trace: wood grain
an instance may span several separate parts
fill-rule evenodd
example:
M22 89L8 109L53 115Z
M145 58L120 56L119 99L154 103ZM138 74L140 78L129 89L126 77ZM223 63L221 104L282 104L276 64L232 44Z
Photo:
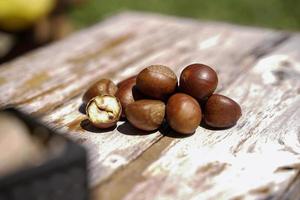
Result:
M260 42L276 43L286 36L283 34L270 32L267 34L263 31L259 31L254 28L252 34L249 33L249 27L244 30L234 29L230 26L223 25L217 26L194 26L197 24L192 23L189 28L185 28L187 34L177 35L176 43L169 33L160 32L162 38L169 36L170 42L166 43L160 42L160 46L158 50L129 66L123 70L121 69L115 74L109 74L116 81L136 73L146 66L155 63L161 63L170 66L179 74L180 70L187 64L195 62L197 57L200 61L206 58L208 63L216 65L215 69L218 71L220 77L225 77L220 85L220 90L225 84L229 84L237 74L241 73L248 68L250 64L255 58L250 51L260 48ZM93 133L87 128L82 128L82 121L84 117L78 110L81 104L81 96L78 96L59 109L48 115L44 118L46 122L57 127L61 127L62 131L70 133L72 138L86 138L85 144L91 153L91 159L92 183L96 183L106 179L117 169L127 164L134 159L155 142L163 136L158 132L149 135L145 135L132 129L128 124L121 124L117 129L108 131L104 133ZM242 48L237 54L235 45L243 41L255 37L256 42ZM179 24L173 22L174 26L167 18L164 22L161 18L157 23L170 24L168 30L173 32ZM203 43L208 45L208 41L212 41L211 37L215 38L220 37L214 44L210 42L211 47L203 48ZM235 65L243 66L235 69ZM143 35L141 40L144 41L145 35ZM229 45L218 45L226 43ZM140 47L136 47L131 49L133 50ZM216 54L212 59L212 54ZM192 32L191 29L197 29ZM150 37L154 37L152 33ZM114 163L109 162L114 160ZM162 26L159 24L155 26ZM214 35L218 32L217 36ZM200 44L199 48L196 47Z
M89 153L90 182L92 186L99 185L95 192L96 196L102 199L119 199L128 193L126 199L160 198L173 199L191 199L201 197L205 198L248 197L256 197L260 195L249 195L249 190L254 188L254 194L270 195L284 190L296 174L294 169L281 171L282 176L275 176L270 165L265 169L269 172L264 176L255 171L254 164L243 173L246 163L257 159L264 164L272 151L276 156L279 147L285 146L282 155L286 159L280 158L271 166L277 169L283 159L281 167L290 166L287 160L296 163L297 152L294 147L298 142L286 145L286 134L293 138L298 130L296 122L299 116L299 110L291 108L300 105L296 99L299 93L298 71L299 53L297 49L299 45L298 36L290 38L290 34L255 28L237 26L221 23L202 22L150 14L132 13L122 13L92 27L75 34L68 38L36 51L2 66L0 70L0 106L12 105L37 116L50 126L85 146ZM223 131L212 131L199 128L196 134L188 138L170 138L173 132L162 131L167 137L158 132L147 135L133 128L128 123L120 122L116 128L105 130L96 129L89 125L82 111L82 94L89 85L100 78L111 78L116 82L137 73L146 66L152 64L162 64L170 66L178 76L184 66L194 62L200 62L211 65L218 71L220 83L217 91L227 94L243 104L244 116L238 125L232 129ZM261 187L263 182L235 185L231 181L249 181L253 176L247 179L237 173L254 174L270 180L276 179L273 186ZM123 179L138 172L124 187ZM121 193L109 196L118 187ZM270 152L263 151L265 146L270 145ZM280 137L284 144L276 144ZM223 185L223 180L227 180L230 184ZM207 155L204 159L194 159L202 156ZM291 66L282 68L282 63ZM249 153L250 146L255 153ZM288 152L295 151L292 157ZM146 186L148 192L142 192ZM275 189L280 184L281 190Z
M273 198L286 190L299 170L300 162L299 158L300 148L300 142L299 138L300 130L300 51L296 48L300 43L300 37L296 36L291 38L271 53L260 58L252 69L246 74L242 75L231 85L226 88L222 93L231 96L241 104L243 109L243 117L236 126L228 130L215 131L200 127L193 136L182 139L175 139L168 149L164 151L158 160L154 162L142 172L143 180L136 184L124 199L172 199L220 199L252 199ZM286 197L283 199L297 199L297 193L291 186L293 196ZM297 186L299 181L296 181Z

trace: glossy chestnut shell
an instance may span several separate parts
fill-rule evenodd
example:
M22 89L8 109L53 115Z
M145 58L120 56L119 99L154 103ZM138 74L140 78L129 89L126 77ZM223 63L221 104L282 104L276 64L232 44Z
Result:
M216 72L210 67L206 65L202 64L194 64L187 66L182 72L180 76L180 82L179 86L182 92L183 92L190 95L199 101L202 101L206 99L211 95L212 95L215 90L217 87L218 82L218 78Z
M150 100L146 99L148 100L139 100L132 103L127 106L125 111L127 120L135 127L142 130L148 131L152 131L158 128L159 128L163 121L165 114L165 105L162 101L156 100Z
M225 128L230 127L236 124L237 120L238 121L242 114L241 108L238 103L231 99L225 96L218 94L213 94L208 100L205 105L204 114L205 123L210 126L212 127L219 128Z
M143 70L138 74L137 79L136 85L139 90L140 91L144 94L152 98L157 99L164 100L169 97L172 93L174 93L177 86L177 78L174 72L169 68L165 66L161 65L153 65L148 67Z
M118 89L117 87L111 80L107 79L100 79L100 80L92 84L89 88L84 94L83 97L83 101L85 104L87 103L93 98L100 95L115 95Z
M166 110L166 115L167 121L171 128L174 130L179 133L186 134L190 134L194 133L197 128L200 124L202 116L202 114L200 106L198 102L192 97L186 94L182 93L179 93L172 95L169 99L167 103Z

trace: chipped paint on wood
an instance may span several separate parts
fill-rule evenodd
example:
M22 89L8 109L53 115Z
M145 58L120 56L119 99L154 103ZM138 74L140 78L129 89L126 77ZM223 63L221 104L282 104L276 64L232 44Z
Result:
M150 164L154 161L158 159L162 152L169 146L173 139L170 138L164 138L152 145L150 150L144 152L142 157L137 158L136 160L132 162L126 167L119 170L111 177L110 177L108 181L105 181L97 186L98 189L93 191L94 199L111 199L109 200L121 199L135 184L137 182L144 180L144 176L142 174L143 170ZM114 189L118 188L118 192L110 192Z
M242 75L231 85L225 89L222 93L230 96L239 102L243 109L243 116L235 127L228 130L218 131L207 130L200 127L194 135L188 138L174 140L172 145L157 161L153 163L143 172L145 180L137 183L124 199L131 199L135 197L142 199L188 199L259 199L283 193L299 170L300 141L298 136L300 128L300 97L297 92L300 86L300 77L294 78L300 71L300 54L295 55L292 46L296 43L300 44L300 37L295 37L287 41L276 50L262 57L247 74ZM279 72L293 74L282 79L275 74ZM218 173L206 174L206 168L216 171ZM287 68L284 63L288 61L292 63ZM220 164L226 166L220 171ZM221 163L214 166L210 163ZM165 177L160 181L156 180L161 177ZM172 195L168 191L175 191ZM161 188L157 192L156 188Z
M94 189L96 196L107 197L108 193L117 191L115 186L120 188L120 193L115 193L110 199L160 199L225 199L229 197L236 199L248 199L272 196L285 190L297 174L299 167L297 160L299 151L296 132L300 130L296 122L299 116L299 100L295 100L299 95L299 35L289 39L289 34L219 23L196 22L191 20L149 14L125 13L112 18L63 40L29 54L0 68L0 77L10 77L10 81L3 81L0 85L0 106L14 104L24 111L40 116L45 123L86 147L89 153L89 165L91 185L99 184L99 189ZM219 74L220 83L217 91L227 94L243 104L244 115L237 126L229 130L221 131L211 131L199 127L197 134L187 138L174 139L168 133L165 137L158 132L147 135L133 128L127 123L119 122L117 128L101 130L90 127L81 109L81 95L89 84L102 77L111 78L118 81L137 73L147 65L159 63L170 66L179 75L184 66L194 62L202 62L213 66ZM121 185L124 177L135 176L125 186ZM261 170L255 162L267 167ZM273 159L272 155L276 155L276 163Z

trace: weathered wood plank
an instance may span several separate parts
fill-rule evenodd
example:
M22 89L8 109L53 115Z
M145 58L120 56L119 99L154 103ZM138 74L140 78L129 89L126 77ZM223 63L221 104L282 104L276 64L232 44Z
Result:
M178 32L167 25L159 31L155 31L156 27L149 19L146 23L141 20L137 22L135 19L125 15L122 19L128 22L124 24L118 17L114 20L109 20L109 24L100 25L99 29L93 28L89 31L84 31L62 42L12 63L12 67L4 66L7 70L2 71L0 76L4 79L10 77L14 77L19 82L9 81L1 85L0 91L3 95L1 102L2 105L9 104L19 105L28 112L44 112L60 104L68 98L74 97L80 93L82 89L105 73L116 71L123 67L127 66L158 48L166 43L165 41L160 44L153 42L165 36L165 31L172 32L175 36ZM128 48L139 49L144 49L141 51L133 51L128 55ZM134 26L141 27L141 22L146 26L139 29ZM170 33L170 41L175 38ZM19 73L20 70L26 71L27 73ZM139 36L135 40L133 36ZM34 102L40 102L38 105ZM115 50L116 46L119 49Z
M161 16L131 14L125 14L113 18L99 25L77 34L63 41L26 56L16 61L3 66L0 73L1 81L0 91L3 96L0 102L1 106L9 104L18 105L29 112L38 112L42 113L60 105L60 103L79 94L82 89L99 77L108 73L114 73L125 67L145 58L147 55L151 55L155 52L160 52L170 47L173 42L181 38L188 37L192 34L197 35L198 30L202 30L203 34L199 33L200 37L204 37L202 41L207 40L201 44L193 39L181 43L175 42L178 46L182 45L181 50L183 54L187 48L191 51L195 48L206 49L212 48L216 44L220 45L220 41L223 37L227 37L226 32L220 37L219 32L226 29L230 29L230 25L218 24L196 23L192 21L184 20L179 21L174 18L166 18L161 21ZM254 32L264 33L258 29L244 28L244 37L246 38L248 29L250 36ZM208 63L214 52L209 51L211 53L202 56ZM231 42L229 37L223 47L230 47ZM9 81L10 76L19 81ZM41 103L31 106L37 101ZM249 48L256 43L251 43ZM245 53L242 49L240 53ZM264 34L270 34L270 31ZM227 56L235 56L235 54ZM27 73L19 73L23 71Z
M175 139L163 153L158 160L154 162L141 173L142 177L133 187L124 199L230 199L256 199L276 197L286 190L299 171L300 161L299 157L300 151L300 142L299 138L300 130L300 52L298 47L300 43L300 35L290 39L273 52L261 58L247 74L242 75L231 85L222 92L232 97L242 104L243 116L237 125L231 129L218 131L205 129L200 127L193 136L182 139ZM284 195L285 199L298 199L295 189L291 196Z
M39 114L45 123L61 131L86 146L89 151L90 159L91 183L96 184L108 178L117 170L131 162L163 136L158 132L148 135L144 135L125 124L120 123L117 129L102 132L91 128L84 123L85 116L78 110L81 104L81 94L88 85L101 77L108 77L117 81L138 72L146 65L157 63L169 65L179 74L180 70L186 65L193 62L203 62L214 66L220 76L220 85L218 89L220 91L232 84L239 76L245 77L245 75L257 58L271 51L273 47L279 44L287 38L286 34L273 32L269 30L265 30L219 23L196 22L191 20L147 14L130 13L120 15L84 31L80 32L69 38L37 51L2 67L0 71L0 91L2 95L0 99L0 106L11 104L16 105L20 108L30 113ZM164 145L160 149L166 148L171 144L172 139L167 142L162 141ZM213 133L209 140L213 140L216 135L223 137L223 133ZM146 168L149 163L145 162L142 166ZM138 170L143 171L143 167Z
M218 72L222 80L220 90L223 85L227 85L234 80L239 73L243 73L256 58L252 52L261 47L261 43L270 45L275 44L285 38L285 35L271 32L267 32L249 28L239 28L234 26L221 24L218 26L207 25L203 26L193 22L185 29L186 33L178 36L177 40L163 46L151 54L114 74L109 74L114 80L118 80L136 73L141 70L144 66L155 63L160 63L172 66L175 71L179 74L180 70L188 63L205 60L206 63L215 65ZM84 141L85 146L89 149L91 157L92 181L94 183L101 181L107 178L117 169L127 164L134 159L161 137L159 132L149 135L139 135L127 125L121 125L118 129L99 134L81 128L81 123L84 117L78 110L81 103L81 96L78 96L67 104L50 114L44 117L44 121L56 127L65 132L69 133L70 137ZM244 46L237 51L237 44L255 38L255 41L250 45ZM167 23L170 19L159 18L157 26ZM176 29L180 27L180 22L168 22L176 24ZM162 33L162 38L166 37L172 33ZM131 48L132 51L139 49Z

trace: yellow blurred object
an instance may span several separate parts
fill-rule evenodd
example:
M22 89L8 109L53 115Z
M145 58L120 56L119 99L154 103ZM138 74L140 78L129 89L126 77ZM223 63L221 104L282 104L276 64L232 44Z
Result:
M31 25L35 22L39 20L41 18L47 15L53 8L55 4L55 0L0 0L0 28L1 28L8 31L16 31L21 30Z

